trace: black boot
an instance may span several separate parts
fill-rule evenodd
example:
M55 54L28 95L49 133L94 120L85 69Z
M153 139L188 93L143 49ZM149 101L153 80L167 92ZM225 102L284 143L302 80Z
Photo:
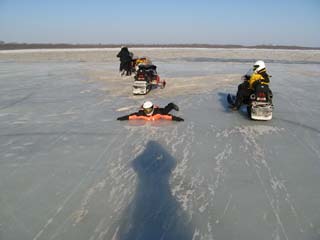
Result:
M240 109L242 101L238 98L236 98L235 102L230 108L231 110L236 111Z
M174 110L179 111L179 108L176 104L172 103L172 106Z

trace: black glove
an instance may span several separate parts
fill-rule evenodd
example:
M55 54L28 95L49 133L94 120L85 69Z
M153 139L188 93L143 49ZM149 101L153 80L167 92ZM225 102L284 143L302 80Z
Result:
M184 121L184 119L176 116L172 116L172 120L177 121Z
M128 120L128 116L121 116L123 117L118 117L117 120L123 121L124 120Z
M250 76L246 75L245 75L240 78L244 81L248 81L250 78Z

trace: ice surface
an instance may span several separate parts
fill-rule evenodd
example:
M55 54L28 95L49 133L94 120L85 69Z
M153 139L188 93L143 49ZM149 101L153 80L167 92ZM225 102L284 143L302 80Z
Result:
M119 49L96 51L6 52L0 53L0 239L120 239L232 239L249 240L254 239L315 240L320 238L320 105L320 53L316 51L174 49L132 49L135 54L150 57L157 66L159 75L168 82L166 88L153 90L146 96L132 96L132 77L120 77L118 70L119 63L115 55ZM225 96L230 92L234 93L242 75L251 65L251 59L266 59L271 79L275 108L272 122L248 121L245 111L229 112ZM141 122L119 122L114 119L138 109L145 99L149 99L162 106L172 101L179 105L180 111L172 114L185 118L185 122Z

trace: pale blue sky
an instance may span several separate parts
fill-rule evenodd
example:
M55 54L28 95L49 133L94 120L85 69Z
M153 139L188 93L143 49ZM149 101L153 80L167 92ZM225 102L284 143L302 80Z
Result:
M136 0L55 0L51 1L41 0L0 0L0 39L7 42L68 43L113 43L117 44L140 43L192 43L253 45L262 44L294 45L320 47L320 0L269 0L263 1L259 0L196 0L192 1L184 0L162 0L154 1Z

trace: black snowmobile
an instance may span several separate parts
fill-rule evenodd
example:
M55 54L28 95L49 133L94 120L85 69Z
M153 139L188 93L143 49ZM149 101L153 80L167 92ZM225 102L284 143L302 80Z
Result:
M157 73L156 68L158 68L154 65L146 65L142 64L140 65L139 65L134 78L133 90L133 94L138 95L142 95L146 94L151 90L153 86L160 86L160 88L164 88L166 84L165 80L161 81L159 76Z
M244 99L243 104L247 105L247 109L248 117L253 120L270 120L272 119L273 107L272 101L273 95L268 85L257 82L254 87L255 90L250 95L248 98ZM233 106L235 105L235 100L237 98L233 95L228 94L227 99L229 104Z

